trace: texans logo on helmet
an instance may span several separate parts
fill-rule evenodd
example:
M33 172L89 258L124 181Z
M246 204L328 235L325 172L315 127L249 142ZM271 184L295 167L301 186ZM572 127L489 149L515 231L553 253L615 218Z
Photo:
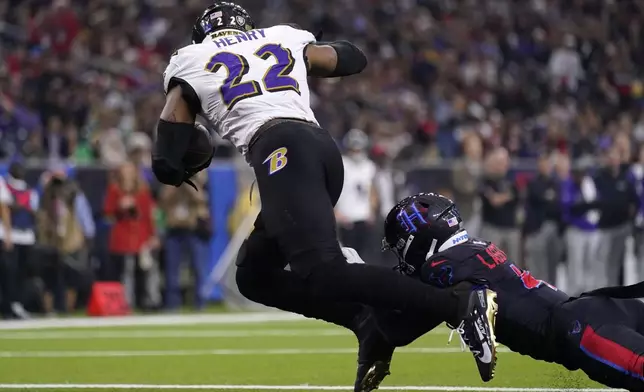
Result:
M406 210L401 210L397 216L397 219L404 230L409 233L416 232L418 229L415 223L416 222L422 225L427 225L428 223L425 219L421 211L415 203L410 206L410 213ZM425 213L427 209L421 206Z

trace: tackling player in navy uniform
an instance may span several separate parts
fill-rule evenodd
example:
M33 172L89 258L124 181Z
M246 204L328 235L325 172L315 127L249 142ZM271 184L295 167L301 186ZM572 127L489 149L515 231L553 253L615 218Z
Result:
M365 305L422 314L429 313L463 327L459 330L474 352L476 361L487 360L480 355L493 341L491 335L492 315L485 312L486 304L495 294L467 283L454 288L439 289L409 280L378 267L347 263L337 240L334 207L342 190L344 172L342 158L334 139L320 127L310 106L307 76L336 78L358 74L367 66L367 59L361 50L348 41L318 42L314 35L293 25L279 25L267 28L257 28L248 12L237 4L221 1L207 8L193 27L192 44L175 52L164 74L166 101L158 126L152 167L158 181L178 187L202 168L186 167L182 161L188 150L197 113L206 119L221 136L234 144L255 170L262 208L253 231L240 251L236 278L240 292L249 299L270 306L335 323L353 330L360 343L359 363L356 389L361 390L372 369L360 358L373 351L375 331L369 321ZM496 363L492 360L480 364L483 376L487 377ZM486 333L481 337L475 325L485 325Z
M576 297L572 297L516 266L503 251L490 242L469 237L454 202L440 195L423 193L404 199L393 208L386 218L384 248L394 251L400 261L400 271L435 287L450 287L464 281L476 282L488 286L496 292L499 309L496 321L496 336L499 342L516 352L536 359L560 364L571 370L581 369L592 379L608 386L636 391L644 391L644 304L634 298L644 296L644 284L599 289ZM392 346L408 344L437 325L435 319L426 320L403 314L374 311L381 330ZM389 369L387 358L374 357L372 362L378 367Z

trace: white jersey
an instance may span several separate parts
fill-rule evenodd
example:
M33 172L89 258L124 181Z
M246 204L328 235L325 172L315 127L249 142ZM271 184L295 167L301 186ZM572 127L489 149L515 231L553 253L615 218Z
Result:
M304 50L307 45L316 41L315 37L309 32L284 25L279 25L265 29L258 29L246 32L231 30L220 31L205 39L203 43L190 45L175 52L164 74L164 87L166 94L173 78L183 81L193 88L201 104L201 113L223 138L233 143L242 154L247 153L248 143L261 125L274 118L295 118L318 123L310 106L310 92L307 80L307 68L304 58Z
M344 173L344 181L342 193L336 205L336 211L342 214L351 222L367 221L372 215L371 195L377 170L375 164L371 160L366 157L351 158L343 155Z

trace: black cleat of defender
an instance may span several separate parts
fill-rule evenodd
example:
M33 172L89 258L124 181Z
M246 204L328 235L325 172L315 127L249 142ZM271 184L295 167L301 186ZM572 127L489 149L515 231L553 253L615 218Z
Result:
M358 365L356 379L354 386L354 392L370 392L378 388L386 376L390 374L389 370L391 361L395 348L393 345L389 344L378 328L375 319L368 309L355 332L359 342Z
M378 389L380 385L386 376L390 375L390 361L377 361L371 364L365 363L359 363L356 382L354 388L354 392L370 392Z
M486 288L474 289L470 294L466 316L456 330L461 336L463 340L473 354L481 377L484 382L488 382L494 377L497 357L497 345L495 335L495 324L498 307L496 300L496 293Z

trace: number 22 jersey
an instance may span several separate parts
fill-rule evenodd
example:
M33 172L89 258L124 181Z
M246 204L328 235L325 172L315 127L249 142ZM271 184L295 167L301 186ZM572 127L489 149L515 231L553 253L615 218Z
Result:
M556 339L558 334L553 330L552 319L553 310L569 299L568 295L547 283L537 279L528 272L520 269L503 252L490 242L472 239L433 255L422 264L420 275L421 281L439 287L451 286L463 281L478 282L487 282L490 288L496 292L499 307L496 325L496 335L499 341L514 351L544 361L557 362L558 354Z
M178 83L187 84L194 92L199 101L201 113L223 138L232 142L242 154L246 154L250 140L258 129L269 120L276 118L295 118L318 124L310 105L310 92L307 80L307 66L303 55L306 45L316 42L315 37L309 32L286 25L279 25L270 28L247 31L224 30L207 37L203 43L190 45L179 50L172 56L164 74L164 89L166 93Z

